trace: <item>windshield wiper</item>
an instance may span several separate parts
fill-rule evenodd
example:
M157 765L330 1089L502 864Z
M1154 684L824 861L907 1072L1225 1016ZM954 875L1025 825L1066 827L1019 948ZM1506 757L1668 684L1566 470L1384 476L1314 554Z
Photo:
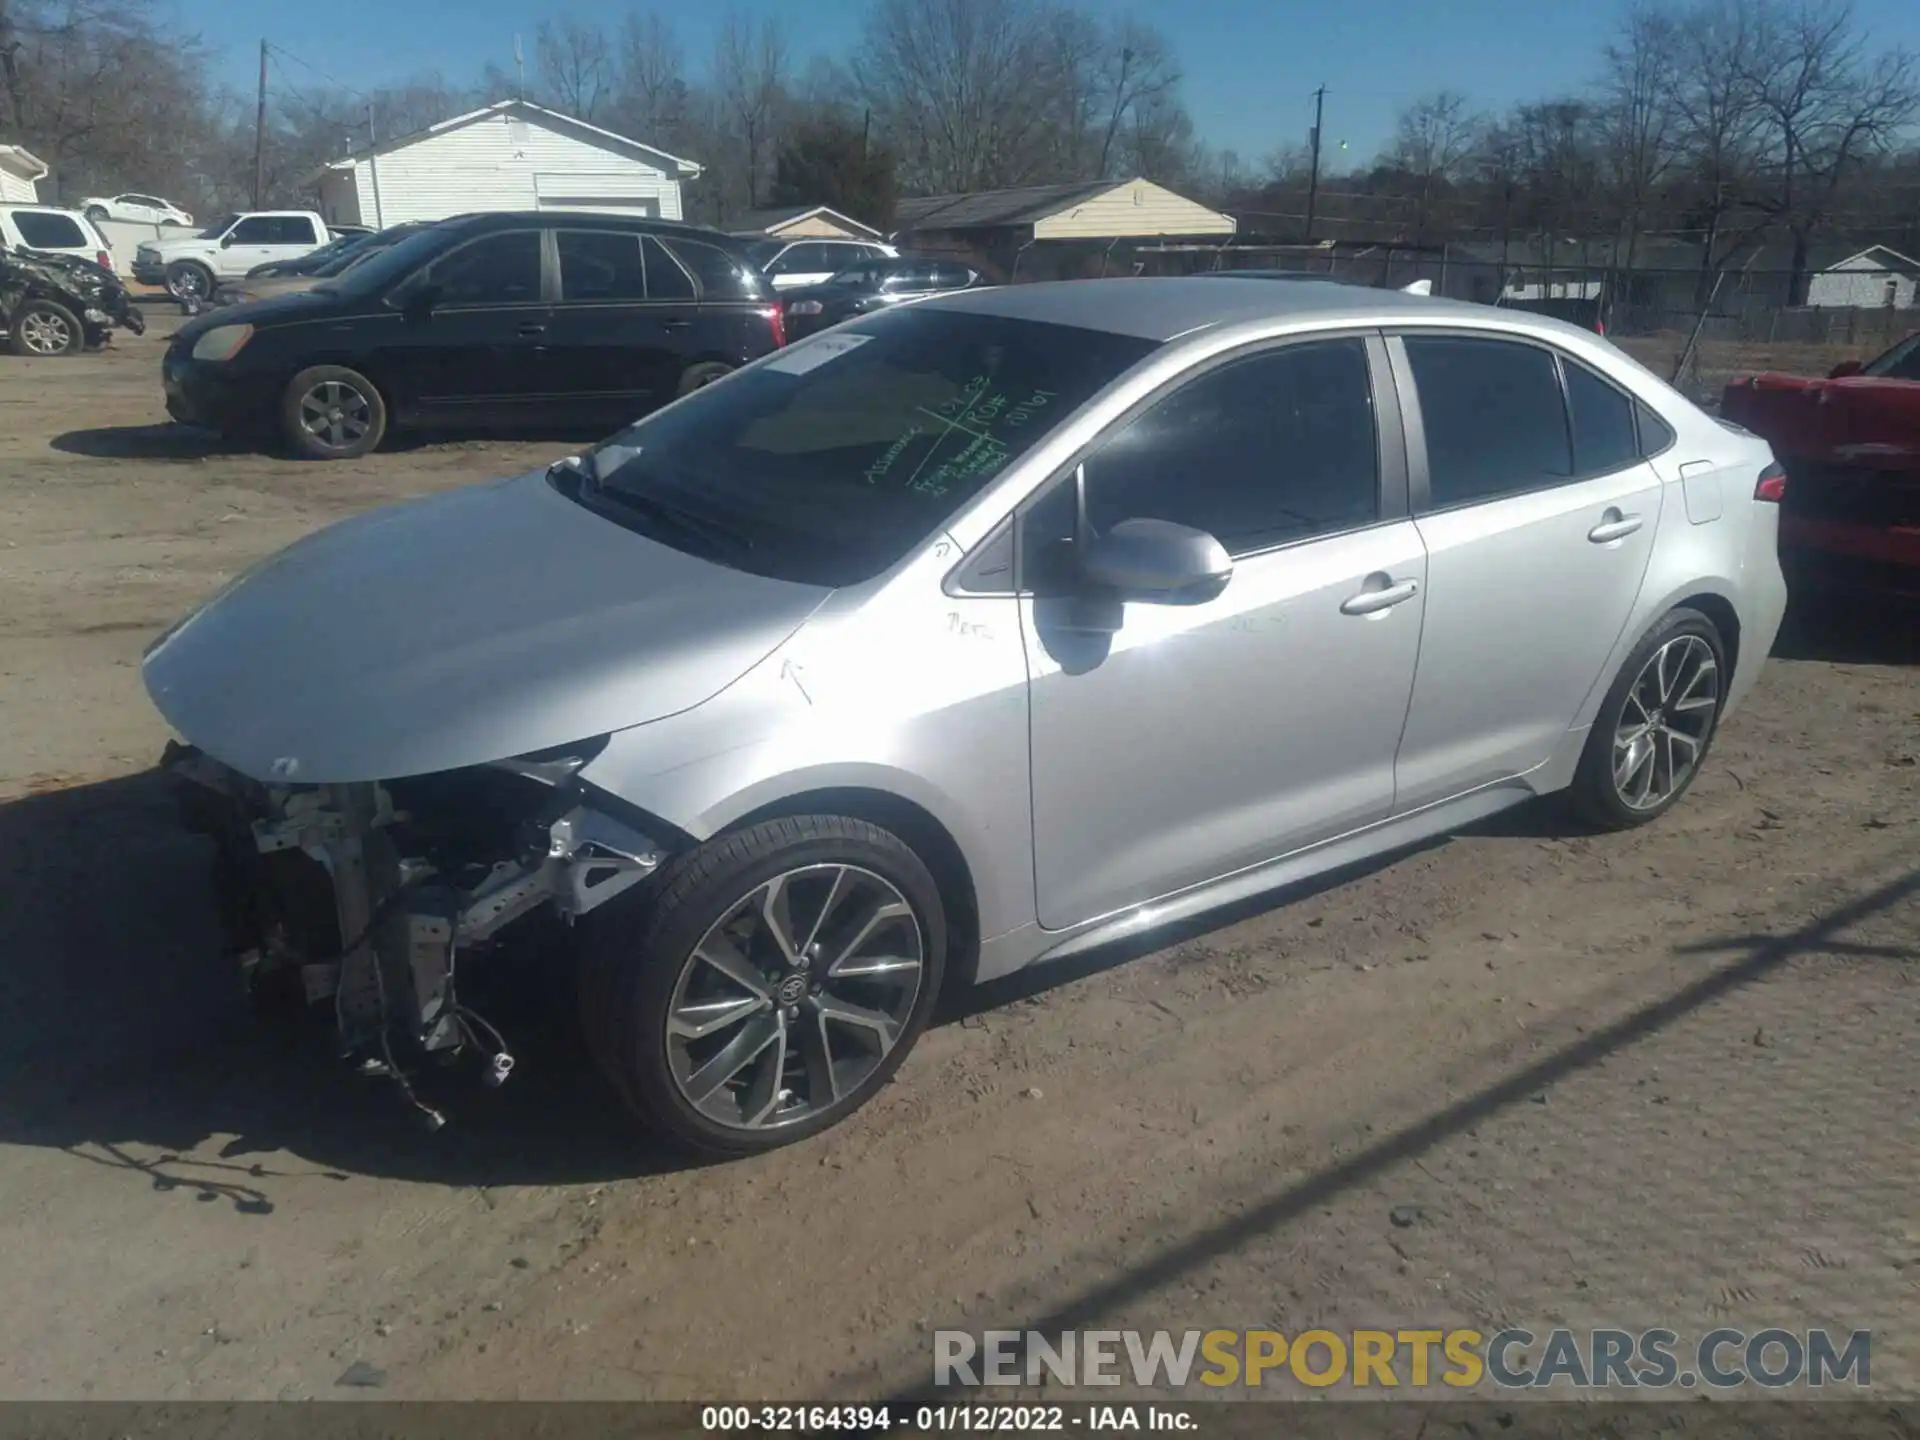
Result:
M580 499L639 514L658 527L692 539L710 553L724 556L753 550L753 540L744 530L646 491L608 488L592 453L558 462L549 469L549 478L570 477ZM613 474L625 467L626 460L614 466Z

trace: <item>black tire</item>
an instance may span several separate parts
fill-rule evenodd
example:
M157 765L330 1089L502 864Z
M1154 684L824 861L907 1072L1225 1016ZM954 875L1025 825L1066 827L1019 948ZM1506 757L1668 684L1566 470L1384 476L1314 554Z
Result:
M378 387L361 373L341 366L314 366L295 375L283 393L279 416L282 435L295 453L305 459L331 460L359 458L373 451L387 435L388 411Z
M9 323L9 347L15 355L32 358L46 358L75 355L83 351L86 344L85 333L79 318L65 307L53 301L36 299L25 302L16 309Z
M210 300L216 287L215 277L207 266L197 261L186 260L173 262L165 272L167 290L176 300L204 302Z
M939 888L924 862L896 835L864 821L835 815L812 815L771 821L726 834L675 859L653 882L589 917L583 930L580 1000L588 1048L599 1068L630 1108L655 1132L684 1151L706 1156L734 1157L763 1152L806 1138L842 1121L888 1082L926 1027L938 997L944 972L947 926ZM718 1122L696 1109L674 1077L667 1022L682 975L697 964L692 954L714 927L773 880L804 867L845 865L878 877L902 897L913 913L921 950L918 985L891 1049L837 1101L815 1106L801 1118L751 1129ZM796 1027L795 1052L804 1046Z
M92 223L97 225L106 221L110 218L108 212L104 207L96 205L87 208L84 213L87 219Z
M732 373L734 367L723 362L710 361L692 364L683 372L678 388L678 395L685 396Z
M1705 763L1717 731L1730 678L1724 640L1715 624L1704 614L1682 606L1662 617L1632 650L1600 706L1567 797L1576 811L1589 822L1602 830L1624 830L1649 823L1668 811L1684 796ZM1692 706L1695 719L1679 720L1680 725L1699 728L1695 736L1690 727L1688 744L1697 742L1697 751L1682 772L1675 739L1649 736L1648 770L1634 769L1626 785L1616 778L1616 743L1624 722L1637 729L1641 722L1628 714L1629 708L1649 721L1680 717L1682 705ZM1675 692L1649 708L1639 689L1655 657L1665 651L1682 665L1686 655L1699 653L1693 644L1674 645L1690 639L1707 647L1713 668L1710 707L1699 703L1707 698L1707 686L1689 690L1692 672L1683 670L1674 679ZM1669 778L1678 771L1678 780L1657 796L1650 794L1660 775L1660 748L1664 744ZM1643 778L1648 781L1649 797L1637 802L1629 794ZM1657 689L1643 692L1652 699Z

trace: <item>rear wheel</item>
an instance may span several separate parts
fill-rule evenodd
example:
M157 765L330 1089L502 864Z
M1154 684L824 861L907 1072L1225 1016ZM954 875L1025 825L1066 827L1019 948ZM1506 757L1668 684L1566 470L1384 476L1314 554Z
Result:
M1682 607L1667 614L1636 646L1601 704L1569 794L1580 814L1604 829L1627 829L1650 822L1678 803L1696 777L1715 736L1724 699L1727 676L1724 640L1710 619L1696 611Z
M684 1149L733 1157L768 1150L828 1129L868 1101L891 1077L927 1025L942 979L947 926L938 888L924 863L899 837L863 821L825 814L768 822L714 840L678 860L649 890L596 914L587 935L581 1000L588 1043L597 1064L644 1122Z
M678 394L683 396L714 382L731 373L734 367L722 362L701 362L690 366L684 371L678 389Z
M376 449L387 429L387 409L378 388L358 371L338 366L316 366L296 374L283 395L280 418L283 434L296 452L306 458L329 460L358 458Z
M78 354L85 348L85 335L79 320L70 310L52 301L32 300L23 304L16 310L10 323L9 342L14 353L21 356L46 357Z

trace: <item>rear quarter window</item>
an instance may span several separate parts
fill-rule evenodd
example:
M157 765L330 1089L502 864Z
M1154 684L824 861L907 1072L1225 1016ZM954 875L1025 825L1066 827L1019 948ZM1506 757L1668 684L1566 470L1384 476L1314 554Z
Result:
M746 259L715 245L676 237L662 241L685 265L698 282L702 298L713 300L748 300L764 298L766 294L765 281Z
M29 248L46 249L79 248L98 245L73 217L44 212L18 211L12 216L23 245Z

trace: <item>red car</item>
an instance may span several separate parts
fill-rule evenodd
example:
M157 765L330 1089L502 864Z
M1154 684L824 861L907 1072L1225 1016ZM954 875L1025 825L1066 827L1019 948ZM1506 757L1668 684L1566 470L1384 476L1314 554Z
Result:
M1766 373L1735 379L1723 392L1721 415L1769 441L1788 475L1780 522L1781 559L1791 585L1920 600L1920 333L1914 333L1869 363L1843 362L1825 380Z

